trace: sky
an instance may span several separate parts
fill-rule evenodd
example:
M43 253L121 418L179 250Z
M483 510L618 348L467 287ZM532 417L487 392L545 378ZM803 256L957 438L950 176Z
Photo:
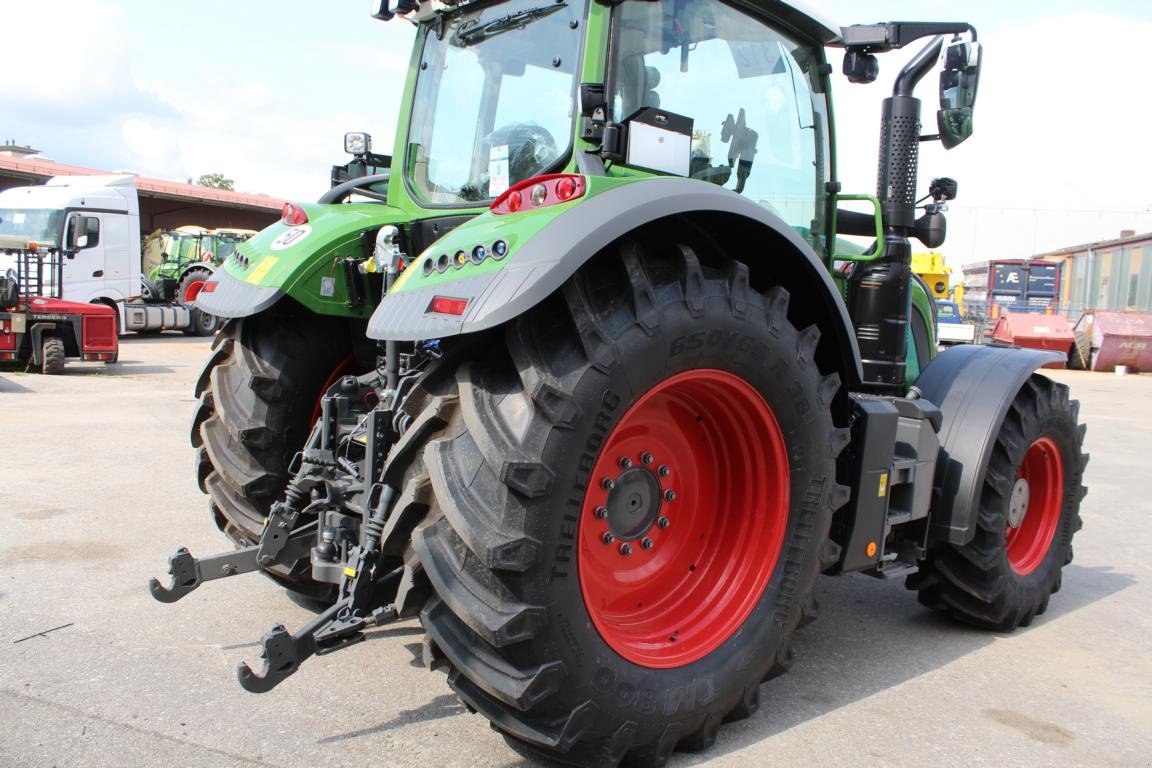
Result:
M330 165L346 162L341 139L345 131L364 130L373 134L375 151L390 153L414 28L408 22L371 20L365 0L170 3L153 0L42 0L4 4L6 77L0 78L0 141L32 146L58 162L182 181L218 171L235 181L236 190L311 200L327 189ZM972 139L948 152L934 143L921 145L921 188L935 175L956 178L960 194L948 209L949 236L941 251L953 265L993 258L1020 258L1071 245L1117 237L1123 228L1152 233L1152 154L1144 143L1152 118L1152 101L1143 97L1147 41L1152 38L1152 2L1119 0L1024 2L970 0L952 5L883 1L864 3L848 0L809 3L840 24L901 20L968 21L977 27L985 52ZM875 193L880 104L912 48L880 56L881 75L872 86L851 85L837 73L834 88L840 177L845 191ZM925 132L934 132L936 100L934 74L916 92L924 101ZM841 53L832 50L831 61L839 73Z

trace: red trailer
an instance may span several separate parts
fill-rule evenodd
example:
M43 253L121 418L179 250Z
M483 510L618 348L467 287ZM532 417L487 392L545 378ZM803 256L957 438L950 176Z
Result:
M1091 344L1090 369L1094 371L1113 371L1119 365L1125 366L1131 371L1152 371L1152 314L1114 311L1090 311L1081 316L1075 327L1075 331L1086 335Z
M1042 315L1026 313L1008 312L999 317L992 336L995 341L1014 345L1020 347L1060 352L1066 357L1065 361L1048 363L1042 367L1049 368L1064 368L1075 339L1073 330L1062 315Z

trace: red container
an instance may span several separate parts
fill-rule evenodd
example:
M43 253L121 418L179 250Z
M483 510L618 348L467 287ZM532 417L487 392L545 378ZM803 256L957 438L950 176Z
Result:
M1058 352L1064 356L1065 360L1044 364L1044 368L1065 368L1067 359L1075 339L1074 331L1062 315L1006 312L998 320L993 333L994 341L1011 344L1021 347Z
M1114 311L1091 311L1085 313L1076 324L1076 330L1085 332L1092 342L1091 371L1113 371L1117 365L1127 366L1130 371L1152 371L1152 314Z

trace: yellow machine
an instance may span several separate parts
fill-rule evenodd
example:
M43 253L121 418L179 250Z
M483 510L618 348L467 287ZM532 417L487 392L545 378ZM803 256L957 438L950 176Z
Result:
M912 254L912 270L927 283L935 299L945 299L949 297L949 284L950 268L946 266L943 254L932 252Z

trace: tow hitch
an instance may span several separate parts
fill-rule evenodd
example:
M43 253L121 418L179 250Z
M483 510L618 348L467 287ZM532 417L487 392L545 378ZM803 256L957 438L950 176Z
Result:
M308 556L334 582L339 581L338 601L294 634L278 624L261 639L263 666L258 672L242 661L236 674L242 687L251 692L267 692L295 672L307 657L333 652L365 640L364 631L395 621L400 613L391 602L396 596L406 569L382 555L381 538L398 492L392 486L368 480L385 474L378 468L393 438L385 421L392 409L376 409L357 417L351 405L375 390L369 380L346 377L323 399L321 420L308 445L296 458L284 500L273 503L258 543L237 551L196 558L184 547L169 558L170 584L151 578L148 586L153 597L166 604L178 601L205 582L282 565L291 565ZM358 464L336 450L337 445L362 444L364 457Z
M244 661L237 668L238 681L246 690L259 693L268 691L295 672L309 656L331 653L364 640L364 630L396 621L399 611L387 601L395 595L405 568L384 569L380 554L380 537L396 493L390 486L377 486L379 491L371 495L378 500L361 528L362 542L350 548L344 563L338 601L295 633L289 633L283 625L277 625L262 638L263 669L257 673ZM291 563L307 555L317 539L318 520L339 499L338 490L320 474L333 465L328 451L305 451L301 470L291 484L285 501L274 504L259 543L239 551L197 559L184 547L168 560L172 583L166 587L153 577L149 585L151 593L158 601L169 603L177 601L207 581L238 575L279 564ZM317 515L317 519L296 528L300 516ZM313 501L301 510L298 501L311 497Z

